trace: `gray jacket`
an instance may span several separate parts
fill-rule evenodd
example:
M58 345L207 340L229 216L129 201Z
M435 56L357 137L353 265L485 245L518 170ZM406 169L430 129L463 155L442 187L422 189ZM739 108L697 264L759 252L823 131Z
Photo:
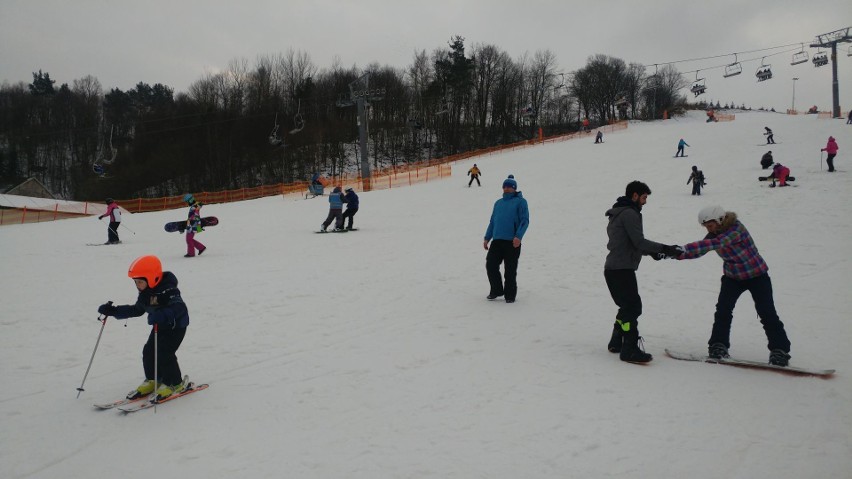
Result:
M645 238L643 232L642 216L639 206L625 197L620 197L614 205L605 213L609 221L607 227L608 240L607 247L609 251L605 263L605 270L615 270L624 269L637 270L641 260L642 255L649 255L661 252L664 245Z

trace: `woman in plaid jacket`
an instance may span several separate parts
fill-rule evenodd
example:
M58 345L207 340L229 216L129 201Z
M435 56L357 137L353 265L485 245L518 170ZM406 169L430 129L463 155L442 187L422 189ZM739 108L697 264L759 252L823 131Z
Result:
M768 340L769 363L780 366L787 366L790 358L790 343L775 308L771 282L768 272L768 266L760 255L748 230L738 219L736 213L726 211L720 206L710 206L701 210L698 215L699 223L706 228L708 233L703 240L690 243L683 246L684 253L677 258L681 260L698 258L714 250L723 260L723 273L707 355L716 359L728 357L729 339L734 307L741 294L746 291L750 292L755 302L755 308L762 324Z

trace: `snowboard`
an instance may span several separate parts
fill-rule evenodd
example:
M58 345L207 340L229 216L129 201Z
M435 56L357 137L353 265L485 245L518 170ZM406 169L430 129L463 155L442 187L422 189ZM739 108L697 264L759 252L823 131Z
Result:
M689 157L689 155L686 155L682 156L674 156L674 158L684 158Z
M774 179L767 176L759 176L758 179L760 181L769 181ZM796 180L797 179L793 176L788 176L785 181L791 182Z
M739 367L753 369L763 369L792 375L809 376L813 376L827 378L831 376L835 373L835 369L814 369L791 366L782 367L763 362L732 358L716 359L711 358L705 355L679 352L668 349L665 349L665 353L670 357L678 360L695 361Z
M164 228L166 232L175 232L177 231L183 233L186 228L186 220L182 221L172 222L165 224ZM216 226L219 222L217 218L213 216L209 216L207 217L203 217L201 221L202 228L204 228L212 226Z
M324 230L316 231L317 234L336 233L345 233L349 231L351 231L349 230L343 229L338 231L332 230ZM358 229L353 229L355 230L350 230L352 231L356 231Z

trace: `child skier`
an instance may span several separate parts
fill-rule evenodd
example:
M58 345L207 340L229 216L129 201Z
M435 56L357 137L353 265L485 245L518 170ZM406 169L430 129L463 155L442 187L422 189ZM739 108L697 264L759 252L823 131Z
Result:
M723 259L723 273L710 340L708 342L708 355L714 359L729 358L730 334L734 307L741 294L746 291L750 292L755 303L755 307L768 340L769 363L778 366L787 366L790 358L790 344L783 324L778 317L774 303L771 280L768 274L768 266L760 255L747 229L738 219L736 213L725 211L720 205L702 208L698 215L698 222L706 228L708 233L704 239L683 246L684 253L676 258L681 260L698 258L714 250Z
M187 253L183 257L194 257L196 253L196 248L198 251L199 256L206 250L206 246L194 239L196 233L203 231L202 224L202 218L200 214L200 210L203 205L194 198L192 194L186 194L183 199L190 207L186 227L186 235Z
M118 234L118 230L121 220L121 212L116 202L111 198L106 198L105 202L107 205L107 209L105 213L97 218L100 220L109 215L110 221L108 227L108 240L105 244L109 245L121 243Z
M762 169L769 169L770 166L773 165L774 161L773 158L772 153L773 152L769 151L763 155L760 162L762 167Z
M482 173L475 163L472 168L466 173L470 176L470 180L468 186L470 188L474 180L477 182L478 186L482 187L480 182L479 177Z
M835 172L833 161L836 155L839 148L834 137L830 136L826 145L826 147L820 150L827 152L826 162L828 166L828 172Z
M133 279L139 293L135 304L116 306L106 302L97 309L100 314L118 319L137 317L147 313L148 324L154 326L143 349L143 367L146 380L127 395L128 400L148 395L154 392L157 384L156 394L158 400L166 398L185 389L186 385L177 360L176 353L184 338L189 321L188 310L177 287L178 281L174 274L167 271L163 273L161 262L156 256L149 255L138 258L131 263L127 276Z
M359 196L355 193L353 188L350 187L345 189L345 194L343 200L347 205L346 211L342 214L341 225L348 217L348 224L346 228L348 230L353 230L354 221L354 217L359 208Z
M772 130L768 127L765 127L765 131L764 134L766 137L767 144L775 144Z
M702 171L697 169L697 166L693 165L692 167L692 171L688 180L686 184L692 183L692 195L701 195L701 188L705 186L705 179Z

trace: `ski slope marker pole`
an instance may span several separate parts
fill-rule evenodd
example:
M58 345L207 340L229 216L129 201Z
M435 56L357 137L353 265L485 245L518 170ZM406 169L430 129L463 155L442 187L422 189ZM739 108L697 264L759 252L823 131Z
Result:
M96 352L106 323L108 318L107 314L101 317L99 314L98 320L102 322L102 326L99 333L95 346L83 379L81 385L77 389L77 398L79 398L81 392L85 391L84 390L83 386L89 373ZM112 301L110 301L106 304L113 305Z

